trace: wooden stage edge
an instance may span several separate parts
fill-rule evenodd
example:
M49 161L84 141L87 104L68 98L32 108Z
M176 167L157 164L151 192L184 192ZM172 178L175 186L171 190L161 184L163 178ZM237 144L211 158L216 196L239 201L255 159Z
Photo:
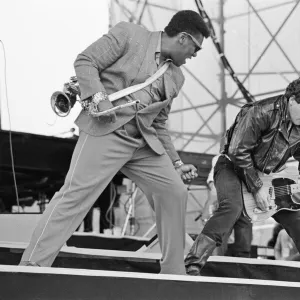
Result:
M159 261L161 257L161 253L150 253L139 251L128 251L110 250L92 249L82 248L63 246L60 252L67 254L76 254L85 256L90 257L95 257L120 258L133 259L137 261L154 261L152 260ZM268 260L270 259L244 258L225 256L210 256L208 260L209 262L213 262L243 264L276 266L280 266L300 269L300 261ZM28 245L28 243L4 242L0 242L0 248L14 249L19 250L24 250Z
M300 292L300 283L263 280L209 277L198 277L174 275L152 274L124 272L104 271L76 269L16 266L0 265L0 280L1 284L0 299L20 299L24 300L41 299L61 299L66 300L93 299L121 299L125 300L130 299L162 299L166 300L185 299L220 299L224 300L241 299L245 300L256 299L270 299L274 300L281 299L296 299Z

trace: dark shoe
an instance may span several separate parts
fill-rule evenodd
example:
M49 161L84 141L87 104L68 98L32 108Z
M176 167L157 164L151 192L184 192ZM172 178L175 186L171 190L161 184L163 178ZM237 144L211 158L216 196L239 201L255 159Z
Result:
M186 274L192 276L201 276L200 272L201 270L201 268L195 265L189 265L191 266L187 266L186 269Z
M201 233L202 234L199 234L190 250L185 259L186 273L189 275L196 276L200 276L200 273L207 260L215 248L216 246L216 242L207 236Z
M30 261L21 261L19 264L19 266L29 266L40 267L40 265L34 262Z

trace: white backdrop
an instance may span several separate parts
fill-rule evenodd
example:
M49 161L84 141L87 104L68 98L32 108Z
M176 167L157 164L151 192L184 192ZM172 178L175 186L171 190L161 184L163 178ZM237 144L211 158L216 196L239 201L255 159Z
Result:
M109 21L109 9L107 0L53 0L49 1L43 0L0 0L0 40L4 43L6 58L6 70L7 96L6 98L4 49L0 43L0 98L1 128L7 130L9 126L8 111L10 115L12 130L47 135L55 135L70 129L80 109L78 104L72 111L70 117L57 119L50 106L50 98L52 93L57 90L61 90L64 83L68 81L70 76L75 75L73 63L77 55L91 43L107 32Z

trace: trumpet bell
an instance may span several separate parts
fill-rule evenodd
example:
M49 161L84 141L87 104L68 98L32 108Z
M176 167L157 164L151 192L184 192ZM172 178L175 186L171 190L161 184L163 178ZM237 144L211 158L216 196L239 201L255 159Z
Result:
M70 114L71 109L74 105L76 101L76 95L74 100L73 98L75 97L70 97L66 94L60 91L57 91L53 93L51 97L51 105L52 109L55 113L56 114L61 117L65 117Z

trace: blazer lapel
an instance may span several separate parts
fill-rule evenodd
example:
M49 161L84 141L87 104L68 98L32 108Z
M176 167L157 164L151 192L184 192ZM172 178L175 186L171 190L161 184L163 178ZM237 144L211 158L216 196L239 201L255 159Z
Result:
M173 67L172 62L166 71L163 75L163 82L165 93L165 98L160 101L153 103L149 106L142 110L145 112L149 110L148 109L153 111L160 110L166 107L167 107L174 97L176 97L179 92L179 88L176 80L174 74Z
M156 110L160 110L168 106L168 105L175 95L175 94L179 93L177 91L176 85L172 78L172 62L170 65L163 75L163 82L165 93L165 98L160 101L153 103L149 106L149 110L156 111ZM147 107L144 109L147 110Z
M155 53L159 37L160 32L158 31L156 32L152 32L149 34L149 38L146 44L145 45L145 49L147 49L139 70L136 77L131 84L132 85L138 84L143 82L147 79L152 75L153 67L155 63Z
M179 90L178 86L177 86L173 71L173 67L172 62L169 67L163 76L164 81L164 85L165 93L166 100L170 100L175 97L174 96L178 94Z

